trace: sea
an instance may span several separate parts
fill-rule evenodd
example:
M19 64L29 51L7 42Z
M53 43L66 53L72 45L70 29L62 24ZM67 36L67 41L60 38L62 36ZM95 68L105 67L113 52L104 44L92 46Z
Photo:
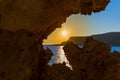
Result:
M44 46L44 49L47 49L48 48L52 51L53 55L50 60L49 59L48 65L51 66L54 64L62 63L65 62L66 63L66 67L67 65L71 70L72 68L72 67L69 63L69 61L68 61L66 56L65 55L63 48L65 46ZM112 46L111 48L111 52L116 51L120 52L120 46ZM80 45L79 47L81 47Z

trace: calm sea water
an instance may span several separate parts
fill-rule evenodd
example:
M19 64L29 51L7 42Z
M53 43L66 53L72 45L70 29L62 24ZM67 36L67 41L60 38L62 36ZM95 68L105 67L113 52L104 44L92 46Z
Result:
M72 68L73 67L69 64L69 60L68 62L66 55L65 57L65 54L63 50L63 46L45 46L44 47L45 50L47 47L50 49L51 49L51 50L53 54L53 56L52 56L50 61L49 59L48 65L51 66L54 64L62 63L65 62L66 63L66 67L67 65L71 70Z
M51 50L53 54L53 56L52 56L50 61L48 63L49 66L52 66L54 64L61 63L65 62L66 64L66 66L71 67L68 60L67 59L64 52L62 48L63 48L63 46L44 46L44 50L45 49L48 47L50 50L51 48ZM114 50L115 50L120 52L120 46L114 46L112 47L111 48L112 53Z
M112 53L114 50L120 52L120 46L113 46L111 49Z

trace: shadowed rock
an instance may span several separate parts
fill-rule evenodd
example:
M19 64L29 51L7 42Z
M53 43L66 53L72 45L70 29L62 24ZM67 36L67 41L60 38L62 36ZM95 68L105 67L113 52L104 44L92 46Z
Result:
M116 51L112 52L110 52L110 48L107 44L103 43L100 42L93 39L94 38L89 37L86 41L83 47L84 48L80 48L76 45L71 42L69 42L66 44L64 48L63 48L66 54L67 58L72 66L73 70L71 70L67 67L66 67L65 63L61 64L54 64L53 66L46 68L42 74L42 76L43 80L120 80L119 73L120 75L120 53Z
M74 70L81 73L81 77L82 79L80 80L120 80L120 77L118 76L120 73L120 65L119 67L120 61L120 53L115 51L116 52L111 53L110 51L110 47L107 44L103 43L102 43L91 38L87 38L87 39L83 47L84 48L80 48L76 45L71 42L68 42L63 49L64 49L65 52L67 56L67 58L70 62L70 64L71 64L73 68L73 73L74 71ZM77 75L78 78L75 80L79 80L79 75L78 77ZM79 74L78 72L77 74Z
M49 34L53 32L56 28L61 27L61 24L65 22L67 17L68 17L73 14L79 14L77 13L86 14L90 14L93 12L98 12L105 9L106 6L109 2L109 0L1 0L0 3L0 80L42 80L41 76L44 70L46 69L47 65L48 58L45 57L49 54L45 54L45 50L43 50L42 42Z
M67 17L73 14L85 14L83 15L91 14L93 12L98 12L104 10L107 5L109 2L109 0L70 0L72 1L66 0L1 0L0 3L0 11L1 19L0 17L1 25L0 29L6 29L12 31L16 31L22 29L24 29L35 33L38 32L42 32L46 34L49 34L58 27L61 27L61 24L65 22Z
M120 32L110 32L108 33L101 34L91 35L91 36L92 37L96 40L97 40L101 42L103 42L111 46L120 46L120 39L119 35L120 37ZM68 42L67 41L72 41L74 44L79 45L83 45L86 40L87 37L90 37L90 36L73 36L69 38L70 39L61 43L63 45L64 45Z

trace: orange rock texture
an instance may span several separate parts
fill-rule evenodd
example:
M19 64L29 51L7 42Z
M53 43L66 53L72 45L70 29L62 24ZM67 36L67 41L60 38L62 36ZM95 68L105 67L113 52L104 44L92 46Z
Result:
M104 10L107 5L109 2L109 0L0 0L0 80L42 80L41 76L43 71L45 70L47 66L47 62L49 58L49 57L45 50L43 50L42 41L52 32L57 28L62 26L60 25L65 22L67 17L68 17L73 14L83 14L85 15L90 14L93 12L98 12Z
M92 38L87 38L87 39L83 47L84 48L80 48L76 45L71 42L68 42L63 48L66 54L67 58L69 61L73 69L74 70L71 70L67 67L66 67L65 63L61 64L56 64L51 67L46 68L42 75L43 79L44 80L120 80L120 75L119 77L120 71L120 52L115 51L113 52L110 51L110 47L106 44L95 40Z
M113 52L110 51L110 47L106 44L95 40L92 38L87 38L86 42L84 44L83 48L80 48L76 45L71 42L68 42L64 48L64 50L69 61L73 68L73 73L78 74L82 74L76 77L79 77L75 80L120 80L120 77L118 76L120 73L120 53L115 51Z

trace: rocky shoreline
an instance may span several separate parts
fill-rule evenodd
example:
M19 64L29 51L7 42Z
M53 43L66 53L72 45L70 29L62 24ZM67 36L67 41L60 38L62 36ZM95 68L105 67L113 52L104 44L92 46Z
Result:
M47 68L47 69L43 76L45 80L119 80L120 78L119 76L120 72L120 52L114 51L115 52L110 52L110 48L107 44L103 43L100 42L93 39L94 38L89 37L86 41L83 47L84 48L79 48L79 47L71 42L68 42L63 48L66 55L73 69L74 70L70 70L67 66L66 68L65 63L61 64L55 64L51 67Z
M49 59L51 55L51 51L49 49L45 50L44 51L43 46L42 44L44 39L46 39L56 28L60 28L62 24L66 22L67 17L68 17L73 14L91 15L93 13L99 12L105 10L106 7L110 1L111 0L0 0L0 80L50 80L54 80L53 78L47 78L49 74L50 67L47 64ZM65 67L63 67L60 71L62 70L61 74L62 73L66 73L65 70L66 70L71 74L66 74L66 75L70 75L72 74L76 77L78 73L75 74L71 73L71 71ZM54 74L53 77L57 77L62 76L58 75ZM78 80L75 77L70 79L74 80ZM62 78L55 78L55 80L61 79ZM67 77L65 79L69 80L69 77L65 76ZM55 70L57 74L59 74L59 72L56 71L58 70ZM63 66L65 65L60 65ZM54 69L57 67L53 68Z

